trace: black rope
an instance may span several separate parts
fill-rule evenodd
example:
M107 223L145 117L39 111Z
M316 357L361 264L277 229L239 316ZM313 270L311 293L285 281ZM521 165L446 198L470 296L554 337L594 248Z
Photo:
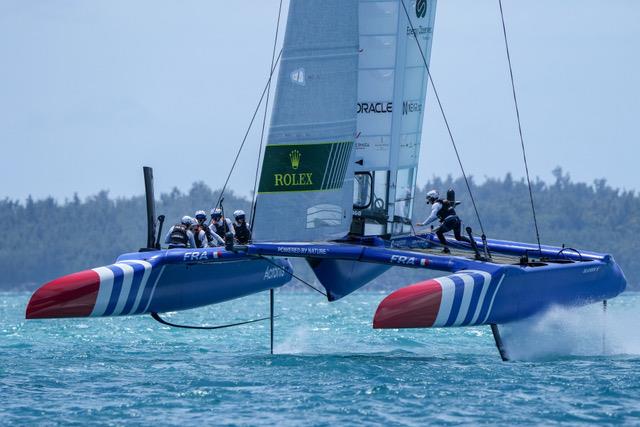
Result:
M257 188L260 168L262 151L269 103L270 93L270 84L269 82L267 92L267 99L266 97L261 133L260 142L256 167L253 190L251 208L251 212L249 224L252 232L256 210L256 206ZM278 38L280 25L282 6L283 1L280 0L275 35L274 40L270 70L274 68L274 64Z
M270 86L274 71L279 61L282 51L282 49L277 57L274 65L271 70L267 83L264 88L258 103L252 117L241 144L237 152L233 163L227 177L224 185L221 191L215 206L219 206L218 205L220 201L223 196L227 186L232 173L235 167L242 150L244 146L257 114L267 91Z
M405 4L404 0L401 0L402 5L410 26L413 35L427 72L428 78L434 91L434 95L436 99L446 127L460 167L468 191L470 196L475 213L477 219L483 236L485 236L485 232L468 179L461 160L460 155L447 118L433 79L425 56L409 14Z
M209 330L222 329L237 326L268 320L271 318L269 317L263 318L246 321L230 324L221 325L215 326L201 326L181 325L172 323L165 320L161 318L157 312L151 312L151 317L155 320L162 324L173 327L178 328L188 329Z
M299 277L292 272L290 272L286 269L278 264L274 262L270 259L262 255L258 255L258 257L263 259L265 260L274 266L280 269L286 273L291 275L293 277L298 280L302 283L310 288L326 297L327 297L327 294L319 289L315 287L303 279Z
M502 0L498 0L505 45L509 68L510 77L514 103L517 118L518 128L522 151L530 199L537 241L540 251L542 251L541 247L541 243L534 202L526 153L524 141L518 104L511 61L507 35L502 3Z

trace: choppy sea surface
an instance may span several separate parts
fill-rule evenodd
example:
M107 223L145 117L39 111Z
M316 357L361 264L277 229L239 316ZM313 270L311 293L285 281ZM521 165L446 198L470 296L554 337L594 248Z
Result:
M123 425L324 425L527 424L640 424L640 295L629 293L609 302L606 317L598 305L572 310L555 309L526 323L503 328L504 341L516 361L500 362L489 327L461 329L372 330L371 321L376 308L386 293L360 291L338 302L328 303L318 294L276 292L276 355L269 355L268 321L219 331L180 330L163 326L147 316L103 319L23 320L29 293L0 293L0 425L51 425L60 424ZM193 324L217 324L268 315L268 293L214 306L166 316L172 321Z

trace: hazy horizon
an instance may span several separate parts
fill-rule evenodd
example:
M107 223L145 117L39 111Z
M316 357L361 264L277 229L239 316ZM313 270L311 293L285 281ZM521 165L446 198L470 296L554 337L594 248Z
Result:
M221 187L268 74L278 0L257 1L249 8L245 3L182 2L164 1L24 2L12 0L0 3L0 79L4 95L0 99L0 138L5 152L0 158L0 197L23 200L30 194L37 199L50 195L61 201L77 193L81 199L107 188L113 197L143 194L141 165L154 166L158 194L176 188L186 192L194 181L204 181L213 188ZM505 0L504 5L531 175L552 183L552 170L559 164L575 181L589 183L604 177L613 187L640 191L640 173L637 167L636 121L640 113L640 75L636 72L640 58L632 53L640 51L640 3L629 0L606 2L568 0L527 3ZM516 180L523 176L523 169L496 0L438 3L431 69L467 169L480 184L485 177L502 178L510 170ZM430 90L427 97L418 184L422 184L434 176L461 175ZM260 126L257 122L229 185L240 195L249 196L253 185Z

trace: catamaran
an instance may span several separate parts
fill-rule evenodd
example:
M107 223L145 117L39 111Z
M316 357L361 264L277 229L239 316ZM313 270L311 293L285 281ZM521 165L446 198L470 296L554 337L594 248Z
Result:
M269 85L277 65L277 85L266 147L263 153L253 217L253 242L242 246L229 239L223 248L160 249L163 216L156 217L151 168L145 168L148 231L146 246L137 252L123 254L112 264L75 273L53 280L36 290L26 308L27 319L148 315L170 325L158 313L196 308L270 290L271 308L270 318L204 328L217 328L270 319L273 332L273 290L290 282L295 275L290 259L304 258L326 292L329 302L344 298L393 267L435 270L447 275L398 289L380 302L373 320L373 328L421 328L490 325L503 360L509 358L500 337L498 325L526 319L555 305L576 306L606 301L620 294L626 287L625 276L610 254L567 248L499 240L476 236L467 228L470 242L455 242L452 254L443 254L433 233L415 233L411 223L426 96L430 79L429 64L437 0L291 0L282 51L272 65ZM287 221L273 221L286 212Z

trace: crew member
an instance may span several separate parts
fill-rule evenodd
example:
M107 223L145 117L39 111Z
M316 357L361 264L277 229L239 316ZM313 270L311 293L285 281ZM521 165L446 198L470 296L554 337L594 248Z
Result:
M230 232L235 236L235 230L232 222L230 219L223 217L221 208L216 208L211 210L211 223L210 225L211 231L215 233L224 241L226 234Z
M235 230L235 237L236 241L240 244L248 244L251 240L251 234L250 225L246 221L246 216L244 210L235 210L234 215L235 221L233 225Z
M166 236L165 243L169 245L169 249L176 248L197 248L193 233L190 229L193 222L192 218L188 216L183 216L180 223L171 227Z
M224 245L224 240L214 232L210 230L212 229L205 223L207 216L204 210L199 210L195 212L195 218L198 224L200 229L205 233L207 244L204 246L212 247ZM197 244L197 238L196 241Z
M197 220L193 219L193 221L190 229L194 235L194 239L197 248L204 248L209 247L205 232Z
M416 226L426 226L438 219L441 224L436 230L436 233L440 242L444 246L443 253L450 253L444 233L453 230L454 234L456 240L469 243L471 241L466 237L461 235L461 222L454 209L455 201L444 200L439 197L439 193L435 190L432 190L427 193L426 200L427 204L432 204L432 208L431 213L427 219L422 223L417 223Z

